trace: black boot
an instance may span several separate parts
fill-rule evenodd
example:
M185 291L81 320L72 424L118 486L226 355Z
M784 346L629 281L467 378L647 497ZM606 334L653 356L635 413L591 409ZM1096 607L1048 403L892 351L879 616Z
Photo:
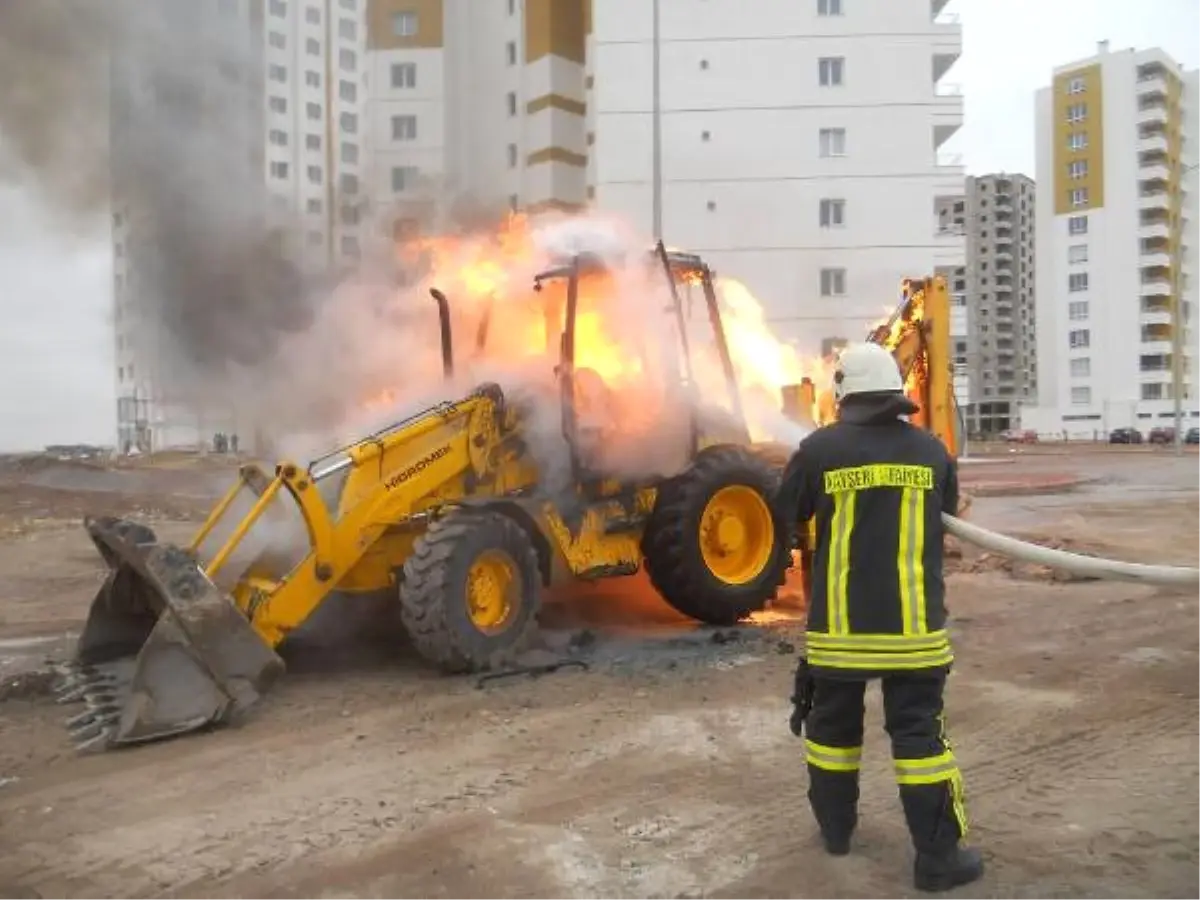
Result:
M830 855L841 856L849 854L851 837L857 825L857 804L859 797L858 772L832 772L809 765L810 785L808 793L811 807L820 829L824 847Z
M849 834L843 835L834 835L823 833L822 838L825 849L830 855L839 856L844 856L850 853L850 838Z
M947 852L937 854L918 852L914 866L914 885L919 890L927 892L943 892L978 880L984 874L984 864L979 850L959 846Z

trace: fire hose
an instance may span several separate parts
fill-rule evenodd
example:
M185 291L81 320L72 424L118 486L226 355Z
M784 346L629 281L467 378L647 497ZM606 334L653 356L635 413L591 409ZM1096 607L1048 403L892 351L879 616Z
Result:
M1192 567L1139 564L1088 556L1045 547L993 532L944 513L942 519L949 534L969 543L1019 561L1045 566L1079 576L1107 580L1125 581L1164 586L1195 587L1200 584L1200 569Z

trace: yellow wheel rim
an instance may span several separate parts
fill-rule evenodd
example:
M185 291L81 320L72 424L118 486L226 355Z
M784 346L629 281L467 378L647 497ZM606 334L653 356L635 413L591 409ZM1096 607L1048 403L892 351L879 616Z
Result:
M746 485L731 485L718 490L708 501L700 519L700 548L705 565L714 576L727 584L738 585L752 581L762 573L772 556L775 540L774 523L770 509L762 495L756 490Z
M473 625L482 632L493 633L504 629L508 624L517 606L520 587L520 578L514 561L504 552L497 550L489 550L480 555L469 569L466 588L468 615Z

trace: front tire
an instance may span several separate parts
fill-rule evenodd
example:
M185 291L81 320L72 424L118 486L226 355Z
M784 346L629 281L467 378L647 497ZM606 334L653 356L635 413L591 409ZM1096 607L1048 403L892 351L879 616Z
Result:
M527 648L535 629L540 597L541 579L536 551L530 537L518 523L501 513L458 509L432 524L417 542L404 566L400 595L400 618L419 655L443 671L454 674L482 671L505 665Z
M763 608L777 593L791 560L788 536L774 503L779 483L779 470L746 447L726 445L703 450L685 472L661 484L655 506L642 540L642 549L651 582L668 603L680 613L710 625L728 626Z

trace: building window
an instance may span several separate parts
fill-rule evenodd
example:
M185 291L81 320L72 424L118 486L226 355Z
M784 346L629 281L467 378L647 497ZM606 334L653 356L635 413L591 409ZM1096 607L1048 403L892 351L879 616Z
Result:
M414 115L397 115L392 117L392 139L398 141L408 141L415 140L417 135L417 117Z
M342 141L340 147L340 154L342 162L348 164L357 164L359 160L359 147L354 143Z
M1076 123L1084 121L1087 116L1087 106L1084 102L1077 104L1073 104L1067 107L1066 115L1068 123Z
M344 9L352 11L356 9L357 4L357 0L340 0L339 4L343 10Z
M317 134L307 134L305 138L306 150L311 151L321 151L322 142L321 135Z
M823 57L818 60L819 68L819 85L824 86L842 86L844 76L844 57Z
M518 163L518 147L514 144L507 144L507 160L509 168L516 168Z
M1077 386L1071 388L1071 403L1074 405L1090 405L1091 401L1091 388L1086 386Z
M342 48L339 52L339 65L343 70L350 71L355 71L356 67L356 54L351 50Z
M514 66L517 62L517 47L515 42L510 41L506 43L506 61L508 66Z
M408 63L394 63L391 67L391 87L401 89L411 89L416 87L416 63L406 62Z
M305 74L305 82L308 87L319 88L321 83L320 73L309 69Z
M356 175L349 173L344 173L340 176L339 183L339 187L342 193L347 194L356 194L358 190L358 179Z
M317 215L321 214L322 210L322 200L315 198L311 198L306 201L306 211L308 214Z
M1068 247L1068 263L1075 264L1083 263L1088 261L1088 244L1076 244Z
M843 296L846 292L846 270L841 268L820 269L820 295L826 297Z
M842 128L826 128L819 131L819 155L824 158L845 156L846 150L846 130Z
M350 103L355 102L357 97L357 88L355 83L344 80L339 81L339 98L343 101Z
M1073 377L1090 377L1090 357L1078 357L1070 360L1070 375Z
M282 82L286 81L287 77L287 71L286 67L278 64L270 64L268 67L268 78L273 81Z
M1166 389L1167 385L1162 382L1149 382L1140 385L1140 399L1148 401L1169 399L1169 393Z
M1088 301L1071 301L1068 306L1069 319L1073 321L1082 321L1088 318Z
M1071 179L1080 179L1086 177L1088 173L1088 160L1073 160L1068 165L1068 174Z
M311 120L316 120L321 119L322 109L320 104L310 102L306 104L306 116Z
M356 39L357 35L356 23L350 19L339 19L338 28L338 34L341 39L352 41Z
M418 28L418 19L416 11L401 11L393 14L391 20L392 31L394 36L401 37L413 37L417 34Z
M516 9L516 0L508 0L507 7L508 15L511 16L515 15Z
M268 98L268 108L273 112L283 114L287 112L287 102L285 98L274 96Z
M307 167L307 177L309 182L313 184L321 184L323 179L323 174L320 167L311 165Z
M1085 86L1083 78L1073 78L1068 82L1067 93L1073 95L1080 94L1085 91Z
M357 115L343 112L339 118L339 125L341 130L349 134L357 133Z
M1079 207L1087 205L1089 194L1087 188L1078 188L1069 190L1069 197L1070 205L1074 207Z
M391 176L392 190L397 193L404 192L414 187L418 176L418 171L416 167L410 166L399 166L391 168Z
M286 132L276 129L269 130L269 141L272 145L284 147L288 145L288 136Z
M269 32L268 37L268 43L271 47L282 50L286 48L286 38L284 34L277 32Z
M286 179L288 176L288 162L272 161L269 168L271 177L278 179Z
M324 242L324 236L322 232L314 230L307 232L306 236L307 242L310 246L316 247L321 246Z
M1083 235L1088 233L1088 218L1085 214L1078 216L1071 216L1068 220L1068 231L1070 235Z
M1074 330L1069 332L1069 345L1071 349L1081 349L1090 347L1090 331L1086 329Z
M819 225L825 228L845 226L845 199L821 199L819 206Z
M343 224L349 226L359 225L360 216L358 207L348 205L341 208L340 213L340 217Z
M310 6L305 9L305 19L308 24L319 25L321 21L321 12L319 8Z
M270 0L269 5L269 14L276 17L285 17L287 12L287 8L285 0Z
M321 45L320 41L314 38L308 38L305 43L306 53L310 55L319 56L321 55Z
M515 92L507 92L506 99L507 113L509 117L515 117L517 114L517 98Z
M342 237L340 242L342 254L349 257L357 258L359 255L359 246L356 237L346 235Z
M1078 132L1071 132L1068 136L1068 149L1072 151L1080 151L1087 148L1088 144L1088 137L1087 132L1082 131Z
M1068 288L1070 292L1080 292L1088 290L1088 272L1081 272L1079 273L1071 273L1068 277Z
M843 14L842 4L842 0L817 0L817 11L819 16L839 16Z

